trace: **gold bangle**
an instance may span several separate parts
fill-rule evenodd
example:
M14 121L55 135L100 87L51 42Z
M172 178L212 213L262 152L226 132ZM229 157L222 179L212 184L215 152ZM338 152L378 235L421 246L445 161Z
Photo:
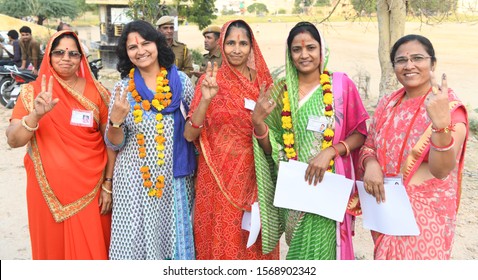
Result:
M27 125L26 121L25 120L27 116L23 116L25 117L22 117L22 119L21 123L24 128L30 132L32 132L36 131L39 127L39 123L37 123L37 126L33 128Z
M102 190L109 194L112 194L112 190L108 190L103 184L102 186Z

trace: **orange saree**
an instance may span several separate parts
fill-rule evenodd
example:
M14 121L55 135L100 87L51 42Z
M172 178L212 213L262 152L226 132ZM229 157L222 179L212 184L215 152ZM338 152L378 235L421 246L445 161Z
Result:
M33 99L41 92L41 76L46 75L47 82L50 77L54 77L53 98L60 98L59 104L39 121L39 125L28 145L24 161L27 177L27 193L28 217L32 248L32 259L107 259L109 240L111 215L100 215L100 208L98 202L107 159L106 150L99 126L107 121L107 105L109 101L109 94L106 89L93 79L86 58L82 56L78 76L86 79L86 86L83 93L75 91L56 74L50 64L50 50L52 41L65 31L51 36L39 73L39 79L22 87L21 94L12 114L12 119L20 119L33 110ZM73 110L91 111L94 119L92 127L70 125Z
M220 90L211 103L207 111L205 123L198 141L195 143L200 153L199 158L194 215L194 233L197 259L278 259L279 255L278 249L267 255L262 254L262 244L260 238L251 248L246 248L249 232L241 229L241 224L244 211L251 211L251 206L257 199L257 187L252 140L252 127L251 111L245 108L245 98L256 101L259 94L259 85L264 83L268 86L273 82L252 32L249 27L251 36L252 46L248 61L248 67L255 70L257 74L255 80L251 82L231 66L228 61L224 60L217 74L217 82ZM197 107L201 99L200 78L191 107L190 117ZM225 33L230 23L223 26L220 38L221 50L223 45Z

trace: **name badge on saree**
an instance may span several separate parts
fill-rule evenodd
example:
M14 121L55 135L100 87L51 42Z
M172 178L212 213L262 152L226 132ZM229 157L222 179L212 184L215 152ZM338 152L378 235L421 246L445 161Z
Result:
M72 111L72 115L71 117L70 124L74 126L91 127L93 127L93 113L92 111L82 110L76 110L76 109Z
M308 122L307 126L307 130L324 133L325 130L327 126L327 120L325 116L320 116L322 117L316 116L310 116Z
M253 111L255 107L256 103L255 101L247 98L244 98L245 105L243 106L247 109L251 111Z

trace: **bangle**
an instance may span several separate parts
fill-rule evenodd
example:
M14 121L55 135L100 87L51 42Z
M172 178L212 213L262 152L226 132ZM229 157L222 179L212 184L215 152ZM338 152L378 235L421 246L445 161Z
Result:
M112 182L112 178L104 178L104 181L107 181Z
M37 123L36 127L32 128L33 127L28 126L25 120L27 116L24 116L22 119L21 123L24 128L30 132L32 132L36 131L39 127L39 123Z
M190 118L188 122L193 128L199 129L203 128L204 124L198 125L194 124Z
M112 190L108 190L103 184L102 186L102 190L109 194L112 194Z
M330 146L333 148L335 152L335 156L334 159L338 158L340 155L338 150L334 145Z
M266 126L266 130L264 134L259 136L255 133L255 129L253 127L253 133L254 137L260 140L266 138L269 132L269 128L267 124L264 126Z
M438 129L439 128L435 128L432 124L431 129L432 133L449 133L453 131L455 131L454 126L455 125L450 123L447 127Z
M345 141L342 140L338 142L342 144L343 144L346 149L346 152L345 157L348 157L350 154L350 149L348 145Z
M453 137L452 137L449 145L440 147L441 146L437 146L430 140L431 149L440 152L444 152L449 150L452 149L455 143L455 141Z

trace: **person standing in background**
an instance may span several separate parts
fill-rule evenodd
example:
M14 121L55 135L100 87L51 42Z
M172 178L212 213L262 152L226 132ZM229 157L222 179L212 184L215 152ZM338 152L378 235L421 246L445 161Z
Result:
M174 40L174 17L170 16L162 16L156 23L158 31L165 36L169 47L172 49L175 55L175 63L178 69L185 73L189 77L191 77L191 72L194 70L192 62L192 56L185 43Z
M32 38L32 32L31 28L27 26L24 26L19 29L21 36L20 44L22 59L22 63L20 69L28 69L31 62L33 69L33 73L36 75L38 72L42 58L42 53L40 47L40 43L36 41L36 40Z
M203 61L200 67L199 71L192 72L193 75L198 78L205 73L206 68L209 61L213 66L215 61L218 67L220 67L222 63L222 56L219 44L220 30L222 29L218 26L207 26L202 32L204 39L204 48L209 52L203 55Z

